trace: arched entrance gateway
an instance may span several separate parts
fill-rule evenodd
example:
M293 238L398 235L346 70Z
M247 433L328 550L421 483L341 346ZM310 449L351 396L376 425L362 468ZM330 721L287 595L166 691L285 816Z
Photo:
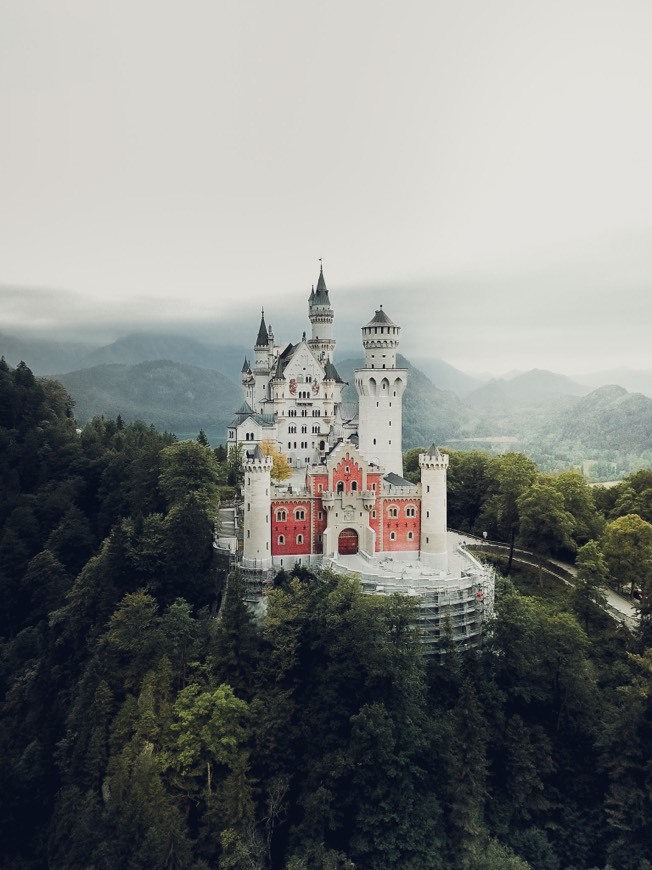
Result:
M358 534L356 530L351 528L347 528L340 533L338 541L338 554L345 555L356 554L358 551Z

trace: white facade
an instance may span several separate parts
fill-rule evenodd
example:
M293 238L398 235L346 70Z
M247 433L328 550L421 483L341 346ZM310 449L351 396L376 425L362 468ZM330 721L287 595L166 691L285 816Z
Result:
M447 472L449 457L441 452L433 445L428 452L419 456L419 463L421 470L421 527L420 556L422 563L444 573L448 570L447 541Z
M271 498L271 480L272 458L262 453L259 447L256 447L252 456L248 457L244 460L243 511L244 515L243 526L243 566L247 568L266 570L272 567L270 506Z

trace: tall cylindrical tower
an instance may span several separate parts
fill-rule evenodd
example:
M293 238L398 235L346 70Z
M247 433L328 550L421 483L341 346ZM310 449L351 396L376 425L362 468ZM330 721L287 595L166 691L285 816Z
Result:
M271 504L271 480L272 458L266 455L257 444L252 456L244 458L244 524L243 557L242 563L244 567L266 569L272 567L270 510Z
M309 299L309 317L312 327L311 339L307 343L319 361L323 364L327 361L332 362L333 353L335 345L332 329L334 314L330 301L323 273L323 266L320 271L316 290L312 290Z
M377 462L388 472L403 476L402 454L402 400L407 381L407 370L396 368L396 354L399 342L400 328L386 315L381 306L369 323L362 328L362 341L365 351L365 367L355 371L355 384L359 399L358 441L360 450L368 460Z
M420 561L444 573L448 571L447 546L447 470L449 457L439 451L433 443L428 452L419 456L419 463L421 471L421 485L422 489L421 512Z

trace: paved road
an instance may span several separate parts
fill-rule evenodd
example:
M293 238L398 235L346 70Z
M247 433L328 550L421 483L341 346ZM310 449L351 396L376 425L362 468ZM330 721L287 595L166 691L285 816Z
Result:
M603 589L607 599L607 611L610 615L630 628L637 628L639 620L639 612L629 599L608 588ZM473 548L482 548L485 544L484 540L475 536L449 532L456 539L458 544L468 543ZM545 560L559 567L563 572L574 577L577 571L573 565L554 559ZM516 551L513 559L520 563L538 567L538 563L530 560L524 551ZM493 549L500 549L509 552L509 545L495 542L486 542ZM544 566L543 570L572 586L572 582L562 575L555 574Z

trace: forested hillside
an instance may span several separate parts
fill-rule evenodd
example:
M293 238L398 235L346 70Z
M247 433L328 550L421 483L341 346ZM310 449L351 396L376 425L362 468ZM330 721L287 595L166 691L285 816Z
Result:
M649 643L652 472L640 472L618 488L592 493L578 474L543 476L524 455L451 454L451 522L472 532L490 523L491 534L578 560L579 584L570 595L533 582L528 597L507 579L499 584L496 622L483 650L461 657L449 646L442 662L423 660L408 598L363 596L354 580L301 570L277 575L265 616L256 622L243 601L243 582L236 572L226 579L211 550L215 508L238 474L222 455L199 441L178 442L148 426L95 418L77 435L68 394L56 381L37 381L25 364L13 369L0 362L0 681L0 828L3 868L238 868L389 868L482 870L649 869L652 852L652 654ZM610 576L642 587L643 632L633 637L600 611L598 584ZM408 474L418 465L418 450L406 455Z
M215 444L221 443L234 410L241 402L241 389L230 380L218 372L165 360L156 360L131 365L121 364L99 365L58 376L75 401L75 415L80 423L88 422L95 416L114 418L120 415L125 421L144 419L161 431L167 430L184 437L203 429Z

